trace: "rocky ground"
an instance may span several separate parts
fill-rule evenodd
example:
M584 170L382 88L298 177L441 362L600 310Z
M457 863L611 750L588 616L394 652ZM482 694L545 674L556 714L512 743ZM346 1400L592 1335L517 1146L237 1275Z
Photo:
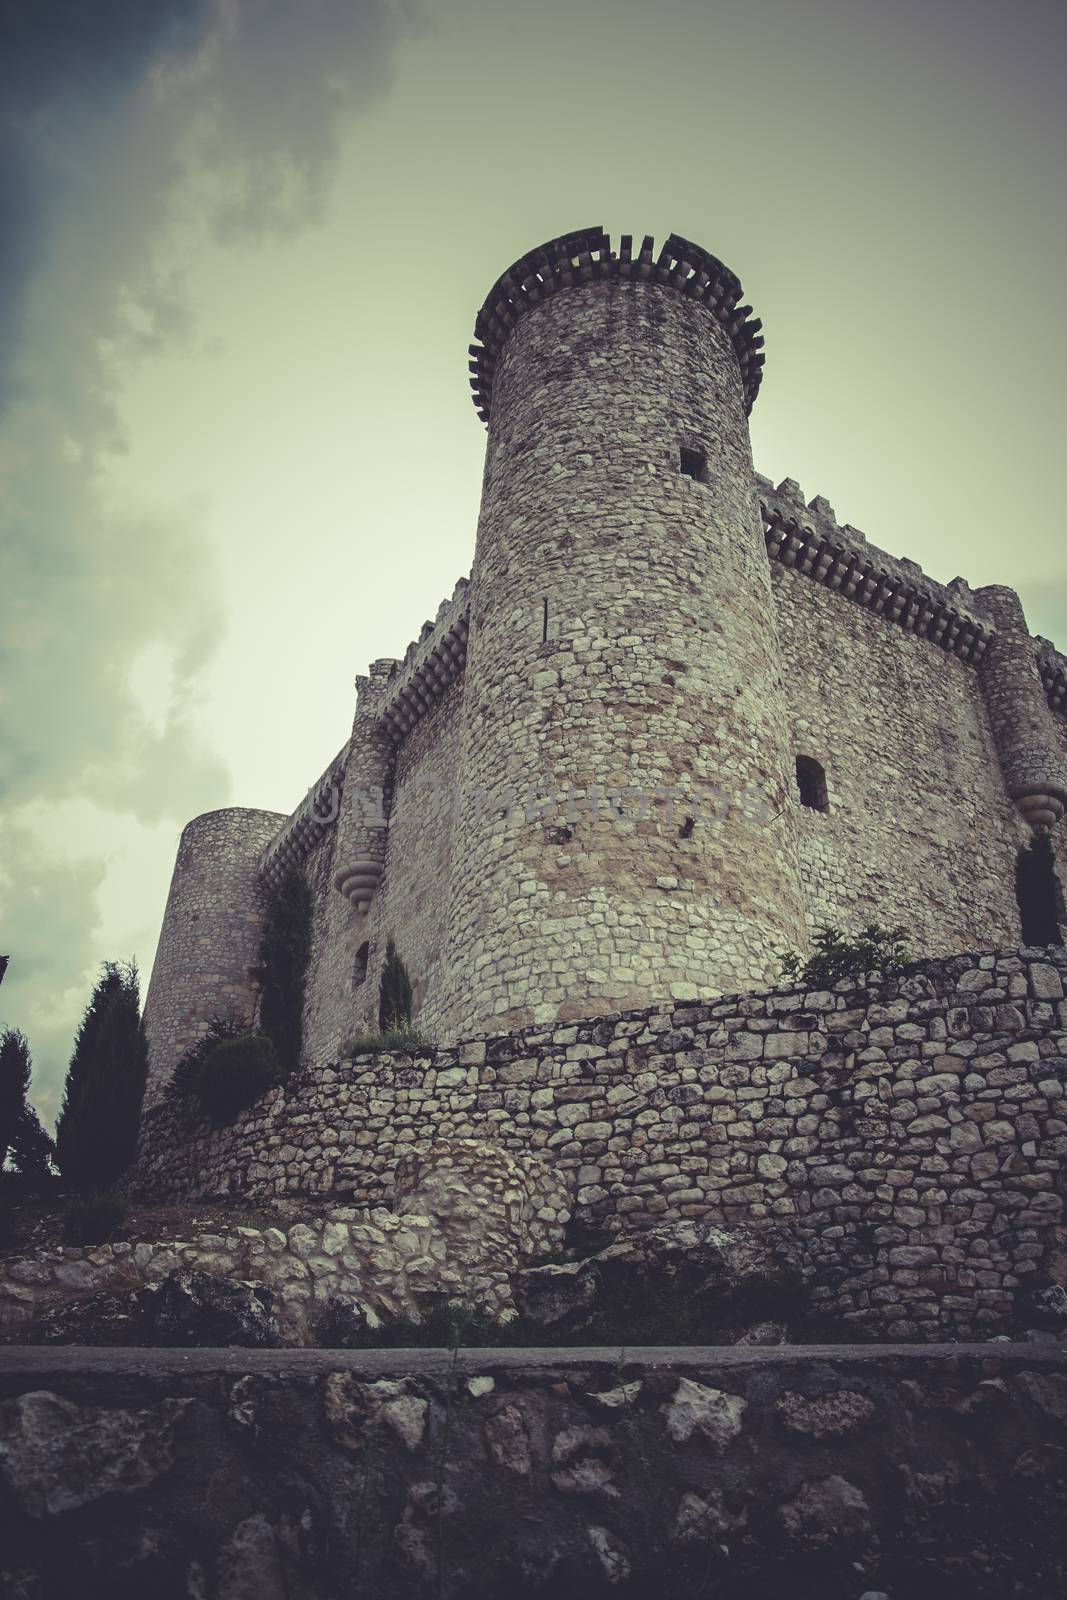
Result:
M106 1595L109 1600L412 1600L497 1600L502 1594L574 1600L616 1595L664 1600L1058 1600L1067 1589L1067 1351L992 1345L830 1349L450 1351L219 1351L19 1350L0 1360L0 1590L20 1600Z

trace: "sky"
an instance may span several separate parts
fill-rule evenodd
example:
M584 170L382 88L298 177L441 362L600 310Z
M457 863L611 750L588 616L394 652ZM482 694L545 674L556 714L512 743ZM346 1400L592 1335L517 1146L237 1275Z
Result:
M178 837L189 817L229 803L289 812L348 737L356 672L404 649L471 564L485 438L467 391L466 349L485 290L524 251L575 227L690 237L728 263L765 326L768 367L751 422L756 467L776 481L791 476L888 551L919 561L936 579L1010 584L1021 592L1032 629L1067 648L1067 550L1054 487L1062 457L1067 311L1060 283L1067 227L1063 12L1048 0L658 0L158 0L0 0L0 949L12 957L0 994L0 1023L25 1030L37 1064L31 1093L47 1121L56 1114L75 1028L102 960L136 958L146 987Z

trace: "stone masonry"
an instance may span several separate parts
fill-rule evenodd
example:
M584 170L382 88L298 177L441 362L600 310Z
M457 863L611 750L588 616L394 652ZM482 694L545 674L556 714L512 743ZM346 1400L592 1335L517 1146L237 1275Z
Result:
M662 249L586 228L529 253L496 282L478 316L470 379L489 440L473 568L400 659L376 661L360 679L351 737L289 817L233 809L196 819L183 834L147 1003L154 1102L184 1049L219 1015L251 1015L264 888L294 864L306 870L316 902L304 1037L309 1067L334 1062L352 1033L374 1027L384 947L393 938L414 982L414 1024L435 1043L764 987L820 920L852 928L873 920L907 925L917 957L1009 946L1021 938L1014 863L1035 829L1050 832L1062 860L1067 849L1067 659L1032 636L1011 589L940 583L838 522L828 501L753 472L747 418L762 377L762 335L733 273L702 249L673 235ZM822 808L803 803L795 770L800 757L821 774Z
M1067 1073L1067 949L1013 949L916 964L901 977L821 994L790 988L534 1028L405 1056L378 1056L314 1067L272 1092L225 1129L193 1124L168 1100L148 1114L133 1186L147 1198L323 1196L368 1208L390 1202L399 1170L443 1141L471 1141L519 1156L540 1154L575 1193L578 1224L607 1234L691 1217L725 1225L786 1226L804 1247L814 1305L864 1339L987 1338L1011 1326L1016 1300L1034 1283L1065 1278L1062 1181Z

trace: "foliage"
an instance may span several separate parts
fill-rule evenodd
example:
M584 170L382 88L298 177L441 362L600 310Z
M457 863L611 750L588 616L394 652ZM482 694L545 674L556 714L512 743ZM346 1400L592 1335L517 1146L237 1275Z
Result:
M140 1010L139 981L135 964L105 963L78 1031L66 1080L63 1103L57 1125L56 1156L64 1181L79 1193L109 1189L133 1159L147 1074L147 1042Z
M178 1062L164 1092L168 1099L183 1098L195 1092L200 1070L205 1058L212 1053L220 1041L247 1036L253 1032L249 1023L242 1019L214 1017L209 1021L206 1033L185 1052Z
M885 928L873 922L852 937L829 924L820 925L812 939L813 952L807 959L793 952L783 956L783 976L810 989L829 989L842 980L865 980L874 970L890 976L909 960L904 928Z
M93 1191L72 1198L68 1204L64 1218L64 1234L68 1243L76 1245L91 1245L105 1243L112 1239L125 1220L129 1204L119 1195L106 1191Z
M284 1074L271 1041L264 1033L247 1033L242 1035L219 1039L202 1057L192 1087L203 1109L218 1123L228 1123L282 1079Z
M353 1036L342 1048L342 1055L346 1060L361 1055L389 1052L394 1053L403 1053L422 1048L431 1048L431 1042L425 1038L419 1030L409 1024L393 1028L383 1033L360 1033Z
M22 1181L25 1192L34 1192L46 1187L54 1180L52 1163L55 1155L55 1143L42 1125L35 1109L27 1104L11 1147L11 1154L15 1172Z
M405 964L399 955L393 940L389 938L381 979L379 995L379 1030L383 1036L410 1027L412 1007L412 986Z
M30 1080L32 1065L27 1040L19 1030L8 1027L0 1036L0 1169L4 1164L8 1152L14 1144L19 1127L27 1111L26 1094Z
M1058 944L1063 937L1062 923L1066 920L1063 901L1063 891L1055 869L1055 854L1049 833L1042 833L1035 836L1028 846L1018 852L1015 871L1016 894L1021 918L1023 943L1032 946Z
M259 1024L261 1030L270 1039L282 1071L287 1074L298 1067L301 1059L306 978L311 952L312 896L306 877L298 868L292 868L269 893L255 974L260 987Z

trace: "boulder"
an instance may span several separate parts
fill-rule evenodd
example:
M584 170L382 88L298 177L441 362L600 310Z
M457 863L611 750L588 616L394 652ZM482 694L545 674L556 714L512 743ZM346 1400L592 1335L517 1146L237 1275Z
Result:
M606 1341L649 1342L779 1342L802 1311L803 1256L795 1237L783 1227L727 1229L693 1219L664 1225L616 1241L581 1261L529 1268L515 1282L516 1299L523 1319L558 1337L596 1334Z
M121 1296L102 1294L87 1299L54 1306L41 1312L27 1332L26 1342L37 1344L70 1344L86 1346L135 1346L145 1343L142 1313L137 1292Z
M182 1347L238 1346L252 1348L280 1348L284 1343L271 1312L273 1294L261 1284L217 1278L194 1269L179 1270L141 1291L138 1297L144 1324L143 1343L157 1346Z
M174 1426L194 1402L188 1399L166 1399L156 1406L135 1410L78 1405L51 1391L38 1390L0 1404L0 1482L25 1513L36 1519L75 1511L108 1495L129 1493L145 1489L174 1464Z
M337 1349L359 1349L375 1345L384 1326L383 1319L370 1304L353 1295L335 1295L326 1302L318 1324L316 1341L319 1347Z

